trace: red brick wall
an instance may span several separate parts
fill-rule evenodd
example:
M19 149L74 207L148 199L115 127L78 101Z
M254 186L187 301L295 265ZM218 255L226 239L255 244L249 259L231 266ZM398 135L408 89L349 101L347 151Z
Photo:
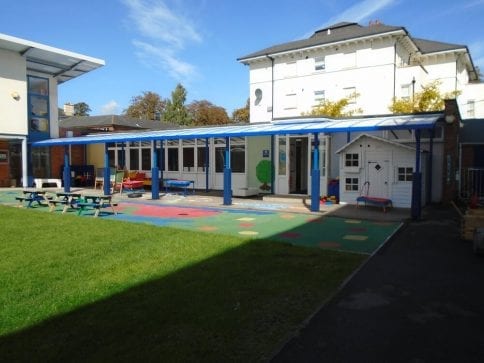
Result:
M443 182L442 202L448 203L457 197L458 193L458 184L456 178L456 172L458 171L459 161L458 157L459 141L459 133L461 120L459 111L456 100L445 100L445 105L444 116L453 116L454 118L453 122L449 124L444 119L444 134L443 165L442 184Z

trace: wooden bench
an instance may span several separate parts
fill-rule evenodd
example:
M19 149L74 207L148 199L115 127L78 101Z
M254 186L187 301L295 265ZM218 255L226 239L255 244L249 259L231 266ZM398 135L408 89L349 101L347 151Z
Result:
M24 190L23 192L24 196L18 196L14 198L19 202L19 206L23 206L23 202L27 202L26 208L27 207L32 207L32 202L37 202L39 206L40 205L43 205L43 201L48 203L51 198L52 200L52 197L48 196L45 195L45 191Z
M119 204L113 203L110 196L84 196L84 199L75 203L79 208L78 215L81 215L82 212L86 210L86 208L91 208L95 210L94 218L100 214L101 209L107 208L111 208L114 215L117 215L117 211L113 208Z

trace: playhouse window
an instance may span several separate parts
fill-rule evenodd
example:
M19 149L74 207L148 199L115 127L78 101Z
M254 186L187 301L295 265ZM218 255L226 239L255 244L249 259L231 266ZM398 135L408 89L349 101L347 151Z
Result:
M345 178L345 191L358 191L359 189L359 178Z
M359 154L357 153L349 153L345 154L345 167L359 167Z
M412 181L413 172L413 168L411 167L398 167L397 170L397 180L405 182L406 181Z

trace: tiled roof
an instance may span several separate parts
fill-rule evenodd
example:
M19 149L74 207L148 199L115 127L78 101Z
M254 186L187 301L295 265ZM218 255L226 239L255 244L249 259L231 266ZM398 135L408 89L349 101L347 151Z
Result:
M76 129L83 128L81 129L110 127L126 127L135 129L152 130L156 130L175 129L180 127L176 125L158 121L154 121L143 119L132 118L124 115L103 115L99 116L76 116L68 117L59 121L59 127L67 129Z
M307 48L361 38L395 32L400 32L409 36L414 43L420 50L422 54L425 54L450 50L466 48L466 46L415 38L411 37L405 28L401 26L391 26L380 23L372 24L368 26L363 26L356 23L342 22L316 31L313 35L306 39L298 40L277 45L266 48L239 58L238 60L242 61L258 57Z
M321 45L329 44L342 41L370 36L399 31L406 32L405 27L395 26L388 26L383 24L379 24L368 26L362 26L356 23L342 22L316 31L313 35L306 39L299 40L281 44L266 48L239 58L238 60L241 60L288 51L306 48Z
M424 54L433 53L451 50L466 48L466 45L460 45L440 42L415 38L411 38L417 46L423 55Z

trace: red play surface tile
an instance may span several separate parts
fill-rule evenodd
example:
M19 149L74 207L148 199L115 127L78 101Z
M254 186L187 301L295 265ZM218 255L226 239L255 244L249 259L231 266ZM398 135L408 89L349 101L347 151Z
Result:
M134 215L155 217L168 218L195 218L208 217L216 215L221 213L217 211L182 207L173 207L161 206L163 207L148 205L143 205L136 209L132 214Z

